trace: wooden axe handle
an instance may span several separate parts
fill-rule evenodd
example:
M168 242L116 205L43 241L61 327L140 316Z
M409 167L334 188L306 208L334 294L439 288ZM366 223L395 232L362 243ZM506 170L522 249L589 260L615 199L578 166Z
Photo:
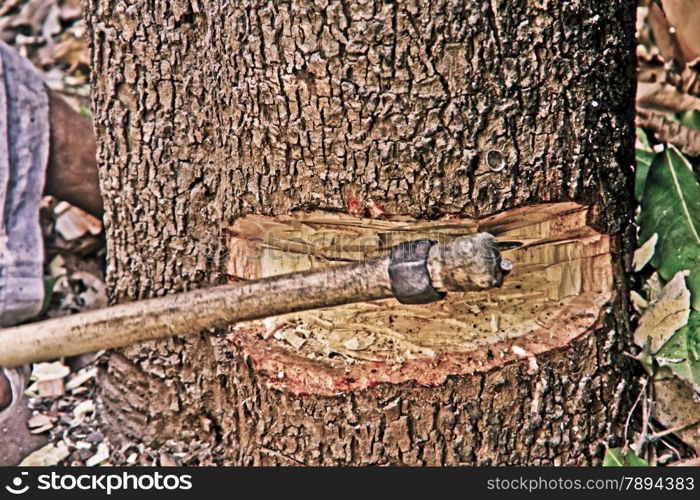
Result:
M10 367L105 349L125 346L144 341L171 336L192 334L205 329L218 328L238 322L287 313L392 297L392 284L389 273L391 256L383 258L339 266L269 277L264 279L197 290L123 304L107 308L0 330L0 366ZM495 240L489 233L480 233L433 245L425 262L433 287L441 292L481 290L501 285L504 271L509 269L507 260L502 263Z

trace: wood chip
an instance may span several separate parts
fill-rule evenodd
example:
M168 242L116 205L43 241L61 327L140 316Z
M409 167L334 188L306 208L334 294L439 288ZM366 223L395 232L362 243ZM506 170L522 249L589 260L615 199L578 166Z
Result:
M76 425L84 419L86 415L94 412L94 404L92 400L84 400L74 408L73 413L74 418L71 425Z
M59 362L55 362L51 363L38 363L34 365L31 378L39 382L47 380L63 379L65 377L70 374L70 369L66 366Z
M161 452L159 456L160 464L160 466L165 467L175 467L180 465L177 460L167 453Z
M59 202L53 211L57 215L55 225L56 231L67 241L71 241L79 238L89 233L96 236L102 232L102 224L98 219L76 207L64 202Z
M286 329L278 331L273 336L279 340L286 341L296 349L300 348L306 343L306 339L305 339L293 331Z
M52 278L57 278L66 275L65 261L61 255L56 255L51 261L49 265L49 273Z
M96 376L97 372L97 367L92 368L87 370L83 370L73 376L65 385L65 389L68 391L73 391L81 386L86 382L92 379Z
M64 394L64 385L62 379L54 379L52 380L46 380L38 381L37 384L38 395L41 397L55 397L60 396Z
M497 313L492 313L491 316L490 326L491 330L494 334L499 332L500 317Z
M110 454L109 447L104 443L100 443L97 448L97 452L90 458L85 462L85 465L90 467L98 465L104 462L108 459Z
M53 423L56 419L40 413L38 413L30 418L27 422L28 428L37 428L45 426Z
M21 467L32 467L53 466L58 464L62 460L69 456L70 453L65 443L61 441L56 444L50 443L27 456L19 465Z
M58 361L53 363L39 363L34 365L32 377L36 382L36 390L40 397L56 397L64 394L64 385L63 378L70 373L70 369Z
M46 432L50 430L54 427L53 424L48 424L41 427L38 427L30 430L30 434L40 434Z
M366 349L376 342L374 336L368 336L366 337L353 337L343 342L343 346L348 349L352 351L358 351Z

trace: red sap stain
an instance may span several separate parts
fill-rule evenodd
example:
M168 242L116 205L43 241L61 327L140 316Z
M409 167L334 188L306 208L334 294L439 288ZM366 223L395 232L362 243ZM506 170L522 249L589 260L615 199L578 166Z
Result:
M347 198L347 212L351 215L357 217L361 217L364 211L361 202L351 194Z
M344 391L349 390L353 388L353 385L356 381L356 379L348 377L341 377L334 380L334 383L337 390Z
M458 220L466 218L464 217L466 216L462 213L458 212L454 213L450 213L445 216L446 221L447 220Z
M385 210L383 204L370 199L368 207L369 213L371 218L379 218L385 216Z

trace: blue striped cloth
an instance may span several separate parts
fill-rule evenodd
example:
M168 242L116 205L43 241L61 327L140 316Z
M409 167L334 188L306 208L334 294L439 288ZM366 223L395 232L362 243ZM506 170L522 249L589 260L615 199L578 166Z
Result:
M39 218L39 208L44 186L45 173L49 152L49 118L48 97L41 74L25 59L4 43L0 42L0 326L14 325L31 318L40 312L44 296L43 266L44 262L43 244Z

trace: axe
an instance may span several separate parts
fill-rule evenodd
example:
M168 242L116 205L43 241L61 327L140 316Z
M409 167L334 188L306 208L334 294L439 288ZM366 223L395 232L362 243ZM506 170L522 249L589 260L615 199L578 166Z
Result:
M172 336L192 334L205 329L219 328L242 321L259 319L275 315L394 297L403 304L426 303L442 299L447 292L479 291L501 286L504 276L512 269L512 262L501 258L499 246L490 233L478 233L439 243L425 239L405 242L393 247L388 256L345 265L274 276L258 280L218 286L132 302L55 319L26 324L0 330L0 366L10 367L110 348L121 347L145 341Z

